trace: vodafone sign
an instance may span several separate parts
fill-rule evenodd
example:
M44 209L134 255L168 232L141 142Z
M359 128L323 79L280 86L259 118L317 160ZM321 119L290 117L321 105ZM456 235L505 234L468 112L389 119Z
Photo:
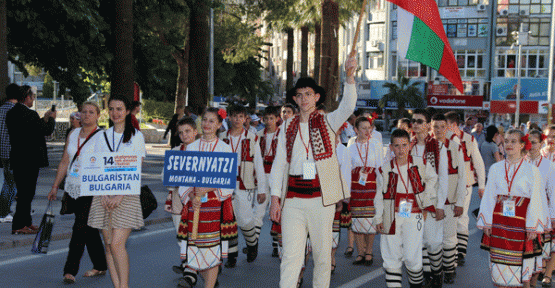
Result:
M440 108L446 107L449 108L453 107L464 108L482 108L483 104L483 96L478 96L456 95L428 95L427 104L429 106Z

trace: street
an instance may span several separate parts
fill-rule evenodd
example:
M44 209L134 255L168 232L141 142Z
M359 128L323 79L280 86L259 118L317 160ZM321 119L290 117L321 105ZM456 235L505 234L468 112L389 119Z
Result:
M145 230L133 232L127 244L130 260L130 287L175 287L180 276L171 271L171 267L179 263L179 250L176 244L175 231L167 213L162 210L166 193L159 179L163 158L163 149L149 144L148 153L143 170L143 182L151 187L157 197L159 206L152 216L162 219L147 226ZM62 281L62 272L67 254L69 238L51 242L48 255L35 255L30 252L30 245L23 245L0 250L0 287L67 287ZM272 252L269 222L266 221L262 230L257 261L248 264L245 255L240 253L236 269L224 269L219 277L220 287L279 287L279 259L270 257ZM356 254L348 260L343 254L347 245L347 231L343 228L340 246L337 253L337 269L331 280L331 287L386 287L379 247L379 237L375 240L374 249L375 261L372 267L356 266L351 264ZM466 265L458 268L455 283L444 287L492 287L488 263L488 254L478 247L482 232L475 228L475 220L471 216L470 227L469 252L466 259ZM42 215L44 199L52 182L56 168L60 160L61 154L59 145L54 147L49 142L50 167L41 171L37 193L37 198L33 203L33 208L39 211L33 217L37 226ZM111 287L109 275L93 278L83 278L82 274L92 267L86 251L81 262L80 270L73 287ZM72 227L72 216L56 216L55 234L63 227ZM312 260L310 259L304 279L304 287L312 287ZM474 193L471 205L471 211L479 206L478 195ZM0 230L3 232L9 229L10 224L0 224ZM407 277L404 275L403 287L408 287ZM241 236L239 252L245 245ZM204 287L200 279L196 287ZM60 210L58 202L55 210Z

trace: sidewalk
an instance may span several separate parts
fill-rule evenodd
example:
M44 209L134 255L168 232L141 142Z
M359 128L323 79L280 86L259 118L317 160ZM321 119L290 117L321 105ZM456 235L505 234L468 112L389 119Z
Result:
M50 167L41 169L37 185L36 194L32 203L32 208L35 212L32 216L34 225L39 226L46 208L48 201L46 197L49 192L54 179L59 159L53 162L54 154L58 153L60 158L63 151L63 143L55 142L49 142L47 145L49 157L51 161ZM158 207L145 221L145 226L172 221L170 214L164 211L164 204L167 194L167 190L163 187L161 182L155 173L150 173L147 171L142 171L147 174L143 181L144 184L149 185L157 199ZM63 191L58 191L58 200L54 202L54 209L55 219L52 237L52 241L67 239L71 238L72 228L74 221L74 215L59 215L59 211L61 206L61 198L63 195ZM0 223L0 250L24 246L29 246L29 249L35 238L36 234L26 235L12 235L12 223ZM150 161L152 156L158 161L163 161L164 152L167 148L161 144L147 144L147 153ZM2 169L0 169L0 185L2 185L4 179ZM15 210L15 200L12 206L12 210Z

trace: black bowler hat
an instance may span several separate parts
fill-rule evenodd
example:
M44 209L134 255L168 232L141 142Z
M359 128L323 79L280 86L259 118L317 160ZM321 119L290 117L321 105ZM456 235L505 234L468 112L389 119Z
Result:
M293 90L292 93L291 97L296 95L296 90L300 88L306 88L308 87L313 89L315 93L319 94L320 96L319 100L317 101L316 106L317 107L325 102L326 97L326 93L323 87L319 86L313 78L309 77L303 77L298 79L296 83L294 88L287 92L287 97L289 97L290 91Z

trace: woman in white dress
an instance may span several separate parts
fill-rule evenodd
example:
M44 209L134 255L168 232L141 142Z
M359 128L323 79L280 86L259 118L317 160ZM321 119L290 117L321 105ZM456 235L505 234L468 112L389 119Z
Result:
M144 226L140 197L140 191L134 191L133 195L94 196L88 222L92 228L102 229L108 266L114 287L125 288L129 286L129 257L125 246L132 229L137 229ZM117 98L113 97L108 101L109 116L114 126L103 132L97 139L94 152L114 152L124 154L135 154L141 158L141 164L145 156L145 142L142 133L132 126L130 114L131 102L125 97Z
M215 286L218 274L218 268L227 252L227 241L221 241L222 202L230 197L235 189L207 188L180 186L178 190L184 206L178 236L181 241L181 257L186 263L186 268L200 272L205 281L205 286L210 288ZM219 152L231 153L232 151L229 145L219 139L216 134L222 124L222 118L218 113L218 108L208 108L202 116L201 124L203 133L202 137L186 147L188 151ZM191 238L193 227L194 209L200 209L198 229L198 233L204 235L195 240ZM188 287L194 286L196 281L195 277L185 277L180 279L181 286ZM205 200L198 200L200 198Z
M383 150L380 144L372 139L372 134L373 126L371 120L365 117L361 116L355 120L355 130L357 134L356 141L348 147L351 160L351 197L350 202L352 222L352 230L355 234L355 238L357 246L358 255L353 263L355 265L360 265L371 266L373 262L373 247L374 237L377 232L373 223L373 218L375 214L374 199L376 192L378 177L378 170L381 166L383 159Z
M99 231L87 225L93 196L80 196L80 184L78 173L80 166L79 155L94 152L95 142L101 131L97 126L100 110L97 103L92 102L85 102L82 106L80 117L82 124L70 132L67 138L65 149L51 190L48 196L48 200L56 200L58 189L65 177L66 181L64 189L73 200L67 200L71 203L75 216L75 222L73 226L71 239L69 245L69 250L64 270L63 282L70 284L75 283L75 277L79 269L79 265L86 246L90 258L93 265L93 269L86 271L83 276L90 277L104 275L107 269L105 254Z
M540 172L537 167L524 159L525 151L530 145L528 140L521 131L513 129L506 133L505 144L507 158L492 165L489 172L487 185L482 199L477 224L478 228L483 230L482 248L490 252L490 266L494 285L500 287L530 287L530 279L537 270L536 257L541 255L539 237L546 231L549 219L542 203L547 201Z

